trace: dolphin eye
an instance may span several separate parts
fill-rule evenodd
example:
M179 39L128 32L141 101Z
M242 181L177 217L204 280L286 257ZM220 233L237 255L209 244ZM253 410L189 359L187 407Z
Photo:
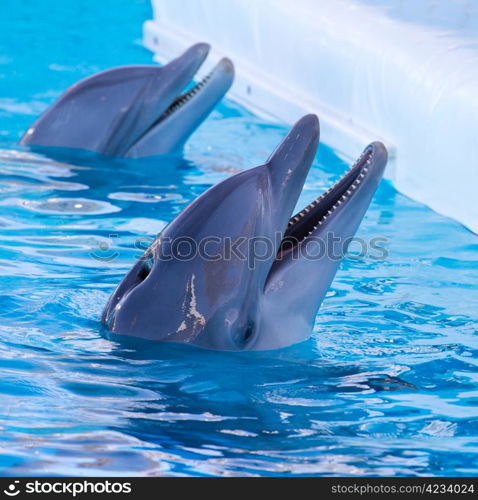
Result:
M245 324L241 327L236 324L232 338L236 349L240 350L245 349L248 343L252 340L255 330L256 326L254 321L250 320Z
M243 341L244 345L251 339L255 330L255 325L254 321L250 320L248 323L246 328L244 332Z

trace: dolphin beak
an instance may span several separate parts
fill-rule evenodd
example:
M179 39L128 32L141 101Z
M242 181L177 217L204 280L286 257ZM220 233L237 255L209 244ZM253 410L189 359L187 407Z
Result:
M387 160L387 152L385 146L379 142L374 142L367 147L359 158L344 176L328 190L291 218L288 224L285 239L294 240L298 244L310 237L318 237L329 231L339 232L343 237L355 233L368 207L383 174ZM283 248L283 252L290 252L290 248Z
M218 102L226 93L231 86L234 78L234 67L232 61L223 57L208 75L191 88L174 99L171 103L127 152L125 156L132 157L141 157L167 153L181 149L189 137L211 112Z
M266 163L269 175L270 183L269 193L271 197L270 203L273 207L273 218L279 232L284 230L301 193L316 152L318 146L320 134L319 121L317 116L312 113L303 117L297 122L284 140L272 154Z
M271 316L282 310L295 311L293 323L288 325L284 321L281 328L273 335L262 336L250 349L269 349L304 340L310 335L319 308L334 278L340 263L350 242L362 220L383 175L387 159L387 152L383 144L375 142L368 146L349 171L324 193L293 216L289 222L275 259L268 274L264 290L264 308ZM296 332L293 339L290 331ZM330 241L334 242L331 248Z
M122 156L132 156L128 152L137 142L142 140L161 118L169 113L181 97L181 93L191 82L208 55L211 46L205 43L199 43L186 50L183 54L167 64L156 68L153 74L145 78L143 89L137 97L133 106L121 123L121 128L125 133L116 132L111 138L106 150L107 154L111 151Z

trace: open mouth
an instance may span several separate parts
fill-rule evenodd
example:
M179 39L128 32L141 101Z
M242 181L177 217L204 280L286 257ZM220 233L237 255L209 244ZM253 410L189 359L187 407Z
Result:
M151 128L159 123L178 110L197 95L207 84L211 79L214 72L216 68L207 75L200 81L196 84L189 90L178 96L172 103L160 116L156 121Z
M175 135L171 130L176 130L176 135L179 135L178 139L185 139L201 123L225 94L232 83L234 72L233 65L229 59L225 58L220 60L214 68L203 78L192 86L192 80L187 81L183 80L177 87L176 97L172 94L169 106L161 111L158 116L141 134L135 141L135 145L144 145L144 141L150 141L160 131L164 131L165 127L169 127L168 136ZM179 126L171 126L176 119L181 121ZM202 63L196 62L195 74ZM194 77L191 71L188 76ZM186 89L181 93L181 89Z
M290 251L314 233L328 218L342 209L350 201L359 185L365 180L372 162L374 152L373 148L367 148L351 168L330 188L296 214L290 219L283 239L279 248L277 258L280 258Z
M153 122L151 126L143 133L143 137L149 133L153 129L163 122L169 117L171 116L181 108L194 99L202 89L206 87L207 84L211 79L217 67L216 66L209 74L196 84L192 88L175 98L169 107L159 116L157 120Z

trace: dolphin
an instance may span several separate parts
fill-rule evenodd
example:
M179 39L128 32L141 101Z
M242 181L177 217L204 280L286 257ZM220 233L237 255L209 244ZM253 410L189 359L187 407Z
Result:
M181 149L189 137L209 114L231 86L234 76L233 62L226 58L222 59L208 75L193 87L185 90L208 55L210 45L199 43L189 48L180 56L164 66L146 65L122 66L101 72L82 80L71 87L49 108L35 122L25 133L20 141L22 145L49 147L76 148L106 155L135 158L176 152Z
M387 159L387 152L383 144L376 142L369 145L351 168L334 186L291 217L315 155L319 139L319 121L315 115L307 115L298 121L265 164L233 175L207 190L186 207L162 232L124 278L109 299L103 314L102 321L111 334L139 337L150 340L181 342L218 350L266 350L284 347L305 340L311 335L318 309L339 267L340 256L319 253L306 247L324 240L331 234L346 245L357 229L381 180ZM265 248L247 253L258 242ZM237 241L242 245L243 252L238 252Z

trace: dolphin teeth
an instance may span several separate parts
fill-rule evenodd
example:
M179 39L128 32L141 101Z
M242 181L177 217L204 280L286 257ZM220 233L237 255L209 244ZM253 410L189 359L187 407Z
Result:
M293 234L293 226L311 212L314 208L318 207L323 199L330 195L333 190L337 188L338 184L348 177L352 176L351 172L355 172L359 170L357 174L351 178L355 179L349 185L347 190L335 201L333 206L325 213L321 213L321 217L310 232L304 232L299 242L303 241L315 231L320 226L326 222L331 215L342 205L347 201L359 186L366 175L373 160L373 151L366 149L359 158L341 178L332 186L298 213L290 219L287 227L290 232L289 234ZM307 227L309 222L305 221Z
M212 77L213 70L205 77L199 82L191 89L184 94L180 96L178 96L175 100L169 107L161 116L158 120L158 122L166 118L178 109L193 97L201 90Z

